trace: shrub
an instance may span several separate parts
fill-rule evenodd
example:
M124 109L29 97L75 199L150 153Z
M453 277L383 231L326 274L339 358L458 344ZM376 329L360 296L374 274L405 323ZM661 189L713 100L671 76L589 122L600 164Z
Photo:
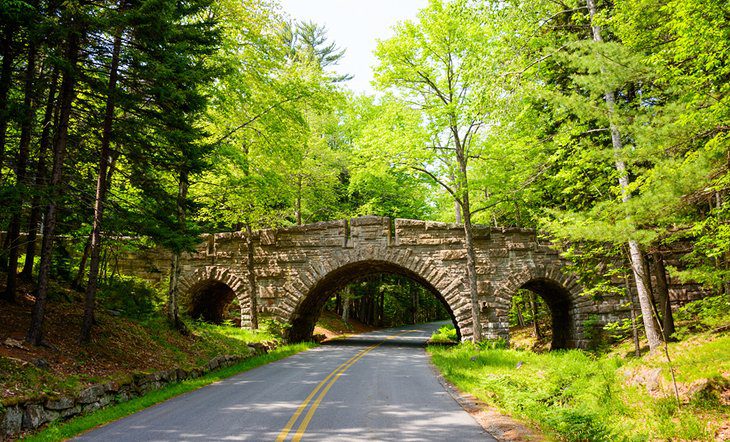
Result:
M695 301L689 303L679 309L676 315L677 329L674 335L675 338L682 339L688 335L691 331L702 331L730 323L730 298L726 295L717 295L708 297Z
M144 281L135 277L121 276L105 281L100 284L98 295L98 302L105 308L119 313L125 316L138 319L143 319L148 317L153 314L164 301L164 297L154 288Z
M458 338L456 329L452 324L448 324L441 327L436 331L431 336L430 340L434 342L458 342Z

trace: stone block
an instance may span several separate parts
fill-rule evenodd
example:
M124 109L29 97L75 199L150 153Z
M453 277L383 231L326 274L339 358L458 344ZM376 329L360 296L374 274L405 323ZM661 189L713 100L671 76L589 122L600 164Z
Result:
M58 411L68 409L74 406L75 402L73 398L65 397L61 397L56 399L50 399L45 403L45 408L52 410Z
M84 414L88 414L98 410L102 407L101 406L98 402L94 402L82 406L82 408L81 412Z
M81 405L75 405L73 407L59 411L59 417L63 419L67 419L70 417L80 414L82 409Z
M100 407L104 407L108 405L114 401L114 395L108 394L101 397L98 402L100 406Z
M40 404L31 404L26 406L23 414L22 427L25 429L35 429L46 423L56 419L60 416L59 411L47 410Z
M0 413L0 436L12 436L19 433L21 431L23 422L23 413L18 406L4 408Z
M93 385L81 391L78 396L77 401L82 404L89 404L95 402L105 393L105 389L104 385Z
M179 368L176 371L176 377L178 381L179 382L188 378L189 377L189 373L186 370Z
M438 256L441 260L445 261L456 260L466 260L467 256L466 250L446 250L439 253Z

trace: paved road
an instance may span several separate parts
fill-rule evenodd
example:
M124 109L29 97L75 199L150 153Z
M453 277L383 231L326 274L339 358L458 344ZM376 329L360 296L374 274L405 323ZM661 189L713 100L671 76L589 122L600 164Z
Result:
M175 398L85 434L80 440L117 441L219 440L283 441L287 440L336 441L368 440L383 441L495 441L453 399L438 382L423 348L424 342L440 324L426 324L368 333L316 348L247 372Z

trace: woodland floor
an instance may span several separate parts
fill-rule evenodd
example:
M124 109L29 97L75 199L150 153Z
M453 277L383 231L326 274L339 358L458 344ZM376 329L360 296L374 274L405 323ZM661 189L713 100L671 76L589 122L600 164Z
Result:
M17 303L11 305L0 300L0 399L5 402L41 393L56 394L75 392L91 384L127 377L131 373L200 366L216 356L224 354L235 355L249 354L246 343L273 339L270 335L262 333L257 334L235 328L196 323L190 324L192 334L184 336L171 329L163 319L157 316L141 321L114 315L103 309L98 309L91 344L81 346L78 341L83 311L80 293L60 286L53 287L55 301L48 303L44 327L44 345L37 348L23 341L30 322L30 313L33 301L31 285L23 285Z

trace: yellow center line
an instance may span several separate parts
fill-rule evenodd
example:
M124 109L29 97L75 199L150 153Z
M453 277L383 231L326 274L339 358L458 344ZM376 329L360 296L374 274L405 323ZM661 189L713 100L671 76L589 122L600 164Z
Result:
M384 343L383 342L373 345L361 351L330 374L310 395L300 407L290 421L292 426L313 395L318 391L323 384L327 383L311 406L301 423L293 437L291 442L299 442L303 436L316 410L330 389L341 375L354 364L368 353ZM285 428L286 432L282 431L277 442L284 440L291 429L288 422L287 426L290 428ZM407 333L416 332L416 330L408 330L388 337L384 340L389 340Z
M369 351L369 349L364 349L354 355L335 369L324 379L318 384L315 388L305 399L297 409L277 438L275 442L283 442L286 438L301 414L312 399L319 391L331 378L335 376L349 363L360 356L365 351Z

